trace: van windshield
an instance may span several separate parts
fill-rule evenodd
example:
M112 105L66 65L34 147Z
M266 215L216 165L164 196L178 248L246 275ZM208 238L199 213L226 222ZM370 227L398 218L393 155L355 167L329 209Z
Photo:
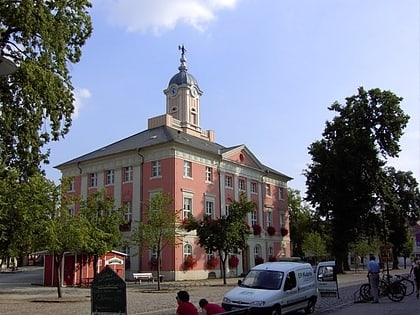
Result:
M282 283L284 273L280 271L262 270L251 270L246 276L242 282L240 286L243 287L254 288L259 289L278 290Z

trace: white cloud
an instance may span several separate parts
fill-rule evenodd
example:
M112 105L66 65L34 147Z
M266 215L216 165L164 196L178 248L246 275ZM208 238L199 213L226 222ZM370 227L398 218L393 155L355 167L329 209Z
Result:
M188 25L200 31L204 31L209 22L213 21L216 17L216 11L221 10L234 8L238 0L139 0L105 0L97 3L104 5L110 23L124 28L129 32L151 32L156 35L172 30L180 23Z
M74 104L74 111L72 119L73 118L74 119L78 117L80 110L83 106L83 101L90 98L91 96L91 94L89 90L84 88L76 88L74 92L74 99L75 97Z

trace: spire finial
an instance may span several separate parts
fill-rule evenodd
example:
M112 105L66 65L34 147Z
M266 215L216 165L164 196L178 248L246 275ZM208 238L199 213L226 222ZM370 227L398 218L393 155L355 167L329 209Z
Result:
M180 60L181 64L178 69L181 71L187 71L186 59L185 54L187 50L186 49L184 45L182 44L183 45L179 45L178 48L181 52L181 56Z

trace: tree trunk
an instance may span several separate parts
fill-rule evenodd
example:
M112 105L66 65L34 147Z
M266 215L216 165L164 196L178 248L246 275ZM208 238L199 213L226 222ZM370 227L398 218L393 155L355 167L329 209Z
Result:
M337 274L343 274L344 272L343 263L344 265L344 259L345 253L337 253L336 260L336 270Z
M95 279L98 273L97 269L98 261L98 256L99 255L95 254L93 256L93 265L94 271L93 269L94 273L93 273L94 275L94 279Z
M226 261L228 256L227 254L223 255L224 254L220 251L219 250L219 255L221 258L222 275L223 279L223 284L225 285L227 284L226 277Z
M62 299L62 292L61 288L62 280L61 278L62 276L60 271L63 257L61 254L54 253L53 255L54 263L55 274L57 281L57 292L59 300L61 297Z

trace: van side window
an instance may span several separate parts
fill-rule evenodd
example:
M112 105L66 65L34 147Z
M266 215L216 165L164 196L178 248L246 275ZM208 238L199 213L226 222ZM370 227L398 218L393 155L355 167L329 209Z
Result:
M290 272L289 272L286 278L284 288L285 292L287 290L290 290L296 287L296 278L295 273L296 272L292 271Z

